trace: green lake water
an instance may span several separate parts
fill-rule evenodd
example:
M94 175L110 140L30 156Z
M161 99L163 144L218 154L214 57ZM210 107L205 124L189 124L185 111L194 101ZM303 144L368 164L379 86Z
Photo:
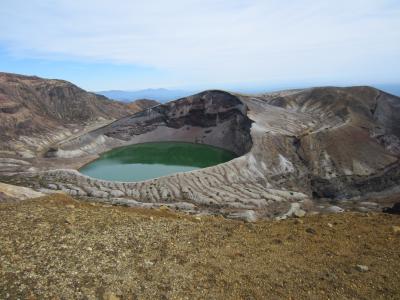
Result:
M118 148L102 154L98 159L86 165L79 170L83 174L95 178L114 181L140 181L181 172L189 171L216 165L230 160L236 157L236 155L226 150L206 145L177 142L159 142L157 143L151 143L139 144Z

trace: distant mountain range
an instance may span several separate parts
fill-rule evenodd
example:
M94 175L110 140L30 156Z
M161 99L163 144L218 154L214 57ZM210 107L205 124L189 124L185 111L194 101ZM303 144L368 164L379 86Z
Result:
M126 102L130 102L141 99L148 99L155 100L162 103L192 95L200 91L176 90L161 88L156 89L145 89L133 91L117 90L99 91L94 93L108 97L107 98ZM400 97L400 84L376 84L371 86L373 86L386 92ZM285 88L272 88L258 89L252 90L250 89L245 91L241 90L236 91L233 89L234 92L241 92L258 94L262 91L264 93L273 91L290 89L290 86Z
M99 94L111 99L127 102L130 102L139 99L150 99L155 100L161 102L165 102L173 100L191 95L195 93L194 91L177 90L173 90L162 88L156 89L146 89L134 91L113 90L105 91L99 91L94 93Z

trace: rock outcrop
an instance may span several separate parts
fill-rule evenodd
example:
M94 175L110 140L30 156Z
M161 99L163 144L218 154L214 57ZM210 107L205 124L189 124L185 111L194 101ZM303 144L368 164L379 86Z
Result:
M0 181L0 203L3 202L17 201L40 197L45 195L45 194L38 192L26 187L16 186L8 184L2 183Z

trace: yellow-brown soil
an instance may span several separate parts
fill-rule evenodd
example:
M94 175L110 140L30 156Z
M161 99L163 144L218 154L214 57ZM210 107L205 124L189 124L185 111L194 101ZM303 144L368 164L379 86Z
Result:
M400 217L391 215L346 213L333 215L318 215L294 220L257 222L253 224L226 220L220 217L193 217L173 213L165 209L155 210L146 210L90 204L76 201L66 195L54 195L13 204L0 204L0 299L45 299L232 299L341 299L348 298L367 299L400 298L400 235L396 226L400 226ZM358 270L357 265L368 266L368 271Z

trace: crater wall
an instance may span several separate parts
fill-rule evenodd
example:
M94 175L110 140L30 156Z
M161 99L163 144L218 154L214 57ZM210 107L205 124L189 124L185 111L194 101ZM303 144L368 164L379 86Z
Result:
M400 134L399 130L400 99L369 87L336 88L325 87L256 95L240 95L219 91L208 91L152 108L140 113L120 119L110 124L60 144L46 153L49 161L72 161L90 157L119 146L154 141L181 141L209 144L235 152L239 157L228 162L207 168L139 182L110 182L87 177L74 170L58 169L55 162L52 170L40 172L27 172L11 176L8 180L16 184L29 185L36 189L60 190L76 196L87 197L101 201L127 205L149 207L164 205L192 211L204 211L226 214L233 217L283 217L300 208L307 210L322 209L332 200L339 201L345 207L347 199L363 199L371 193L390 193L400 186L399 160L400 154Z
M251 149L252 144L250 132L251 121L247 116L247 106L234 95L221 91L207 91L196 95L153 107L136 114L118 120L108 125L84 135L60 144L55 148L49 150L46 156L67 157L73 157L91 154L97 154L119 146L148 142L161 141L178 141L207 144L229 150L240 156L246 153Z

